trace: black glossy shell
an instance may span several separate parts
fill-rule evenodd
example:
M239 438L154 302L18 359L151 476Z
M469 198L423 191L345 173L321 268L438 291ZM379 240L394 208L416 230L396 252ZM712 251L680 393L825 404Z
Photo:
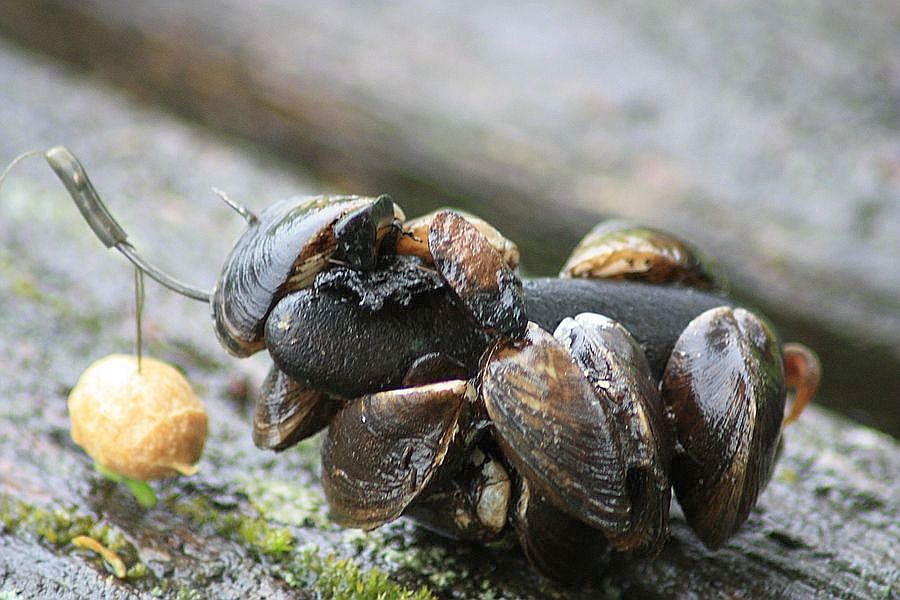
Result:
M706 545L716 548L742 524L770 477L775 460L784 412L785 388L781 351L775 336L764 322L747 310L719 307L705 312L693 320L678 339L663 376L662 395L674 417L680 451L676 453L672 473L676 495L692 528Z
M566 583L576 583L597 574L609 552L609 545L602 531L588 527L581 521L559 510L544 496L534 489L527 479L520 478L514 516L515 530L522 548L530 563L542 572Z
M266 318L273 304L288 291L309 286L320 271L327 266L337 247L332 226L342 217L355 210L373 205L377 199L351 196L320 196L309 198L291 198L277 203L263 211L256 220L252 221L237 242L226 260L213 293L211 302L216 332L220 342L231 353L240 357L249 356L264 347L263 329Z

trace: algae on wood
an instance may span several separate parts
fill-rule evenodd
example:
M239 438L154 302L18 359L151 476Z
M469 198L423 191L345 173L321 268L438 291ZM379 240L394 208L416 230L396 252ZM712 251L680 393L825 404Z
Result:
M83 368L100 355L132 348L131 268L119 255L103 251L47 167L36 160L16 171L0 193L0 349L0 593L23 597L94 598L278 598L352 595L357 590L423 597L565 598L698 596L888 598L897 593L900 448L889 438L813 409L791 430L775 478L742 532L717 553L704 550L675 515L672 541L655 561L623 561L582 589L563 589L535 575L517 550L481 548L442 540L404 521L367 535L330 525L317 479L318 455L314 441L276 456L252 447L245 384L261 382L268 358L237 362L217 347L206 307L149 286L145 316L146 351L183 367L209 407L211 434L199 476L156 485L163 502L151 511L141 510L127 492L102 478L69 437L65 398ZM81 156L99 190L144 253L187 280L209 285L242 224L207 188L215 184L256 209L288 193L321 190L316 182L293 176L278 162L146 109L86 78L72 78L58 67L30 59L0 44L0 120L4 125L0 156L11 158L24 149L67 143ZM86 533L117 549L132 574L121 581L110 576L100 558L71 546L72 536Z

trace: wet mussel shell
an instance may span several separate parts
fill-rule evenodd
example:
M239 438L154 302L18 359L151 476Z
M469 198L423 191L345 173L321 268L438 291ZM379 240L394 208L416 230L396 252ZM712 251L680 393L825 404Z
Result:
M324 429L342 406L341 402L315 390L310 390L288 376L273 365L261 387L255 409L252 437L255 444L259 448L280 451L290 447Z
M785 396L783 362L779 343L769 326L751 312L738 308L720 307L704 312L691 322L676 343L663 377L662 396L674 418L679 450L673 460L672 475L676 496L690 525L701 540L709 547L718 547L743 523L771 475L780 438Z
M686 242L667 232L623 220L611 220L599 224L587 234L575 249L560 272L560 277L571 277L639 280L646 283L677 284L709 290L723 290L726 283L714 261Z
M522 282L504 261L503 257L477 228L456 212L447 210L435 213L429 228L428 240L435 267L480 327L489 333L516 339L522 338L528 321L526 314Z
M482 397L504 454L522 477L528 479L538 493L569 515L612 534L623 534L628 530L631 508L622 449L611 410L597 396L591 384L565 347L549 333L530 323L523 342L500 342L488 353L481 379Z
M425 527L446 537L481 543L495 542L505 531L513 498L512 479L499 457L495 455L493 449L475 447L452 477L429 487L404 513Z
M264 348L263 329L266 318L273 304L287 292L310 285L316 274L326 267L337 248L333 225L353 211L372 206L378 199L351 196L319 196L308 198L290 198L274 204L249 223L226 260L212 295L211 302L216 332L220 342L229 352L239 357L248 356Z
M395 519L423 492L442 467L453 473L475 440L470 410L475 392L467 381L457 380L423 386L382 392L361 397L347 403L331 422L322 445L322 482L332 519L345 526L370 530Z
M437 214L451 210L461 217L478 230L492 248L501 256L504 263L511 269L516 269L519 263L520 255L517 245L503 236L496 228L479 217L461 210L444 208L405 222L403 229L406 234L398 241L397 252L401 254L409 254L419 256L428 264L433 264L433 258L428 247L429 231Z
M609 543L601 531L587 526L584 522L561 511L541 493L533 489L533 485L526 479L520 478L514 515L515 531L520 544L528 560L536 569L555 580L569 584L579 583L591 576L599 576L610 553Z
M658 384L638 343L621 324L604 316L591 313L584 313L561 321L553 336L563 344L593 387L597 398L608 410L612 420L619 425L614 429L621 445L621 459L626 469L626 477L631 509L627 531L609 536L617 550L630 550L645 554L656 554L667 539L671 486L668 474L670 468L673 437L658 390Z

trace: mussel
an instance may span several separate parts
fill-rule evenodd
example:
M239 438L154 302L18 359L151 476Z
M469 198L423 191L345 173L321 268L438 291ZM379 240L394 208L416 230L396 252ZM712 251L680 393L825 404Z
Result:
M813 352L798 344L783 344L766 319L736 305L725 295L723 279L700 252L671 234L626 222L601 223L578 247L557 279L519 280L517 247L484 221L447 209L404 224L404 215L389 197L332 196L283 201L257 215L229 200L249 224L226 261L214 291L206 292L179 282L139 256L102 203L79 163L67 150L58 147L45 154L98 237L175 292L212 303L216 334L226 351L241 357L266 347L275 362L262 388L253 423L253 439L260 448L281 451L324 428L322 485L336 522L369 530L406 514L446 536L482 543L515 538L534 567L557 579L577 583L616 551L651 557L666 543L672 487L692 529L706 545L716 548L737 532L771 476L785 424L796 418L814 394L822 371Z

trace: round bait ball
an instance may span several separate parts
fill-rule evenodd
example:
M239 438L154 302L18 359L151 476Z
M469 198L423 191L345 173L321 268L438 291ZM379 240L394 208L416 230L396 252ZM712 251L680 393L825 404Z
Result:
M140 374L136 356L110 355L95 362L84 372L69 395L68 404L72 427L71 436L99 465L131 479L148 480L196 472L195 464L201 456L208 432L208 418L203 406L182 374L170 365L152 358L142 358Z

